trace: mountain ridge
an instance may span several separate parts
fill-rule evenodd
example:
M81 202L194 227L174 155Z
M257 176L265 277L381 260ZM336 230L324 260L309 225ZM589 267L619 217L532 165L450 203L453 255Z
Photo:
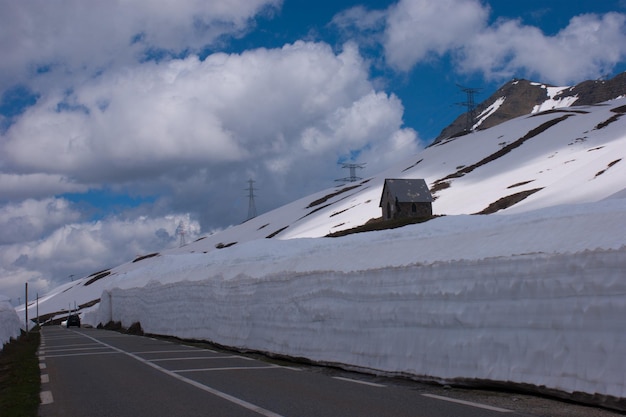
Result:
M626 71L608 80L587 80L573 86L556 86L544 83L539 83L524 79L514 79L506 83L489 97L476 106L475 110L476 116L474 126L474 130L484 130L517 117L565 107L592 105L615 99L626 94ZM462 113L451 124L444 128L433 142L431 146L449 138L466 135L467 113Z

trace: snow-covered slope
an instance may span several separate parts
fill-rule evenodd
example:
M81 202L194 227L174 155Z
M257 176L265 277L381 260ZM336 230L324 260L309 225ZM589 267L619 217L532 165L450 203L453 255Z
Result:
M626 321L626 289L622 271L626 270L626 154L626 98L598 105L563 109L518 118L484 131L438 143L389 170L359 182L325 190L185 246L144 257L61 286L39 300L39 313L59 317L75 306L81 308L84 322L94 324L114 320L129 325L138 320L146 331L209 340L226 345L355 366L365 369L439 379L492 380L539 385L567 392L579 392L626 398ZM357 234L341 238L322 238L325 234L358 226L381 215L379 204L384 178L425 178L436 198L432 210L444 216L422 224L392 230ZM494 214L483 216L468 215L485 211Z

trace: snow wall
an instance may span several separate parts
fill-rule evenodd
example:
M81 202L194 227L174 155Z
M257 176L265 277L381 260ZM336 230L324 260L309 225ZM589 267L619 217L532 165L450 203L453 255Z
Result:
M168 284L153 283L141 288L107 290L103 294L100 308L96 313L100 322L120 321L125 327L139 321L145 332L211 341L223 345L364 368L376 372L395 373L439 380L474 379L528 384L569 393L578 392L626 398L626 247L618 250L599 250L570 254L533 254L477 260L454 261L356 272L334 272L286 273L254 278L242 276L227 281L218 276L200 281L184 281Z
M2 350L5 344L9 342L13 338L19 337L21 332L22 324L18 315L14 307L10 304L9 300L0 295L0 350Z

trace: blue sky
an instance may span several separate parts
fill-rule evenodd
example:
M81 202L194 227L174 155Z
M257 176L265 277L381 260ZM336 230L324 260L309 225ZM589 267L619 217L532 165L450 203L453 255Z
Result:
M261 213L336 184L334 179L348 176L337 161L367 163L360 176L377 173L427 145L464 110L456 104L466 99L457 84L483 89L475 101L481 102L514 76L562 86L626 71L626 0L600 1L411 0L379 1L226 0L161 2L157 8L150 0L97 2L28 0L24 1L0 0L3 12L0 16L0 211L0 292L12 293L26 281L42 291L72 275L88 274L145 253L177 245L176 228L182 220L191 239L241 222L247 217L247 179L255 179L257 212Z

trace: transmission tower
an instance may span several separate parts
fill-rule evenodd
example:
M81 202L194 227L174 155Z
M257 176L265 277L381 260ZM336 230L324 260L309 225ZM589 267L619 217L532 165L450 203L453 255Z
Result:
M342 169L348 168L350 173L350 176L339 179L334 180L336 181L343 182L355 182L362 179L361 177L356 176L356 168L363 169L366 164L367 163L342 163Z
M248 193L249 200L248 215L247 220L249 220L257 216L257 213L255 205L254 197L255 197L253 184L255 181L251 179L248 180L249 186L246 190Z
M471 88L462 86L458 84L456 85L465 93L467 98L465 102L458 103L456 104L464 106L467 108L466 115L466 122L465 131L469 133L473 130L473 127L476 121L476 107L474 99L474 95L481 91L481 88Z
M183 221L181 219L175 233L178 237L179 235L179 247L183 247L186 243L186 237L185 239L186 231L185 226Z

